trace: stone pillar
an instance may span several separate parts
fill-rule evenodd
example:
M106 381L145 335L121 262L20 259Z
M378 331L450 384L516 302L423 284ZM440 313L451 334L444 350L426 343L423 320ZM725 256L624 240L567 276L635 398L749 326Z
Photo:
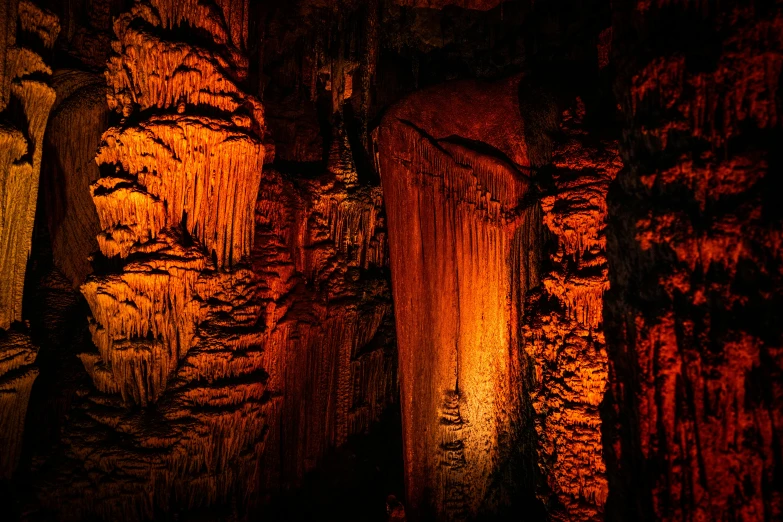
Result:
M523 428L523 392L519 329L525 292L537 283L541 218L536 200L531 200L528 162L518 98L519 78L497 84L463 82L426 90L410 97L386 114L378 134L380 168L389 226L390 254L399 351L407 509L414 519L461 520L496 511L503 499L508 464L520 450L519 430Z

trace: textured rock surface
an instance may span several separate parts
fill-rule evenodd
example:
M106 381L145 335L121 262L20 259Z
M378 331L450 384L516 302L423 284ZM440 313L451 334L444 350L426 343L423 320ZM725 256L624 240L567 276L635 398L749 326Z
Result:
M155 401L165 389L167 380L194 343L195 328L209 312L194 299L196 284L203 272L231 266L249 254L252 237L253 209L265 153L259 139L264 120L259 103L241 93L226 72L232 64L220 62L220 55L191 44L166 40L155 34L186 22L211 34L215 45L224 45L226 54L236 55L238 51L225 33L233 28L231 15L246 8L242 2L229 3L213 14L228 21L215 27L215 17L199 16L179 1L161 5L138 2L129 13L123 14L115 22L117 56L111 58L106 75L109 86L108 106L125 116L140 115L104 132L96 160L108 170L90 187L101 228L97 244L107 258L133 256L117 274L92 277L82 288L94 316L93 337L101 358L83 355L85 366L101 392L122 392L123 398L144 405ZM209 109L225 112L225 116L205 116ZM230 274L215 273L217 286ZM177 114L155 114L167 109L175 109ZM236 78L245 74L235 63Z
M780 3L729 2L695 8L690 2L617 2L613 35L619 70L617 87L626 121L622 145L629 167L618 178L611 201L608 256L612 283L611 297L607 301L608 342L613 401L613 437L609 439L611 515L616 520L774 520L783 517L781 413L783 394L781 335L781 220L775 180L780 163L780 74L783 63L783 22Z
M3 121L0 130L0 232L0 329L7 329L12 322L21 320L22 293L36 207L44 131L55 96L54 90L42 79L52 74L51 70L40 55L30 48L51 48L59 30L57 19L28 1L6 1L1 4L3 38L0 55L0 112Z
M263 319L267 333L267 347L277 353L275 365L269 369L281 407L277 426L271 433L280 437L273 442L278 446L265 452L263 478L271 493L299 485L305 473L313 469L327 450L344 443L349 435L365 432L397 394L396 369L390 292L384 268L387 262L385 230L381 209L380 189L352 186L343 180L352 176L330 161L330 170L312 181L288 180L272 171L262 185L256 212L256 241L252 257L253 269L261 278L259 293L266 313Z
M32 385L38 373L33 366L37 351L26 334L8 330L12 323L21 321L23 289L36 209L44 132L55 93L47 82L51 71L41 55L32 49L51 49L59 29L57 18L27 1L0 1L0 111L0 448L0 477L9 479L16 467L20 455L23 426Z
M24 422L32 386L38 374L38 370L33 366L38 350L31 344L28 334L11 331L0 331L0 445L3 449L0 455L0 478L9 479L16 468L21 450Z
M242 484L246 493L252 492L268 416L274 411L263 368L272 366L262 351L260 335L254 327L262 311L254 299L255 275L237 262L249 255L253 234L253 212L263 161L261 105L238 90L234 82L245 74L241 55L246 35L235 17L247 7L242 0L205 6L179 2L139 2L115 21L116 42L106 76L109 87L108 105L124 119L104 133L96 160L103 168L101 177L90 187L101 232L98 236L99 251L117 268L90 277L81 289L92 312L92 337L98 351L79 355L98 392L87 397L66 430L66 458L77 464L55 479L68 482L49 492L45 502L73 520L94 513L106 518L146 518L175 501L185 506L208 505L231 494ZM176 29L186 26L207 32L212 41L195 45L178 41ZM156 402L156 409L127 410L127 405L149 406Z
M537 206L527 199L531 181L523 168L527 163L526 147L520 133L499 133L500 124L521 130L522 121L517 100L519 78L494 85L467 82L417 94L388 112L378 132L379 161L390 228L391 259L399 349L407 502L413 516L433 515L439 520L459 520L494 512L503 501L504 467L520 448L516 430L520 429L523 394L518 329L525 292L537 282L540 218ZM482 104L482 97L492 97L494 104ZM474 106L481 114L477 114L461 109Z
M603 330L603 297L609 283L606 255L606 196L609 185L622 166L615 142L598 140L589 135L584 125L584 106L578 98L574 107L564 112L552 157L552 183L541 199L543 225L553 240L539 288L528 296L522 335L525 351L529 357L529 383L538 441L538 461L546 483L539 493L554 520L603 520L603 510L608 491L602 447L601 421L599 407L604 398L608 377L606 346Z
M365 432L397 394L390 293L385 270L387 255L380 189L359 185L347 137L337 128L321 175L305 178L289 177L271 169L264 169L263 112L259 103L242 92L237 83L245 77L243 3L140 2L114 22L118 39L107 71L108 103L123 119L103 134L97 157L101 175L90 187L100 229L98 269L80 288L92 312L91 333L97 350L79 356L97 391L84 390L64 429L63 448L41 468L41 506L29 506L30 513L53 513L60 518L147 519L158 513L227 505L246 513L268 498L300 484L328 450L346 442L348 435ZM208 30L214 41L200 46L180 41L182 24ZM77 208L88 173L84 171L64 199ZM98 117L85 95L79 117Z

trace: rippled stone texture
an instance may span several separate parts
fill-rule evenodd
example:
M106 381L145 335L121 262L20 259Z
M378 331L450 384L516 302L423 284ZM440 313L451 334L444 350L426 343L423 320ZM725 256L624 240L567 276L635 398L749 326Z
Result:
M11 324L22 320L22 298L36 209L44 133L55 94L48 81L52 71L37 50L51 49L59 29L57 18L26 0L20 2L4 0L0 4L0 123L0 445L3 449L0 458L0 478L10 478L16 467L21 450L22 430L32 385L39 371L32 366L38 352L26 334L10 330Z
M0 328L7 329L12 322L21 320L22 293L27 259L29 255L39 182L43 138L50 110L56 95L45 79L51 75L51 70L40 55L32 49L51 48L59 30L57 18L28 1L3 1L0 22L4 30L0 59L0 110L4 121L0 127L0 227Z
M275 406L265 385L272 362L264 359L261 335L255 327L262 310L254 299L257 281L246 260L252 247L254 208L263 166L263 112L259 103L235 86L247 74L242 52L246 45L244 0L210 3L139 1L115 20L114 52L107 69L108 105L123 119L104 133L96 159L102 174L90 187L101 232L97 237L100 251L113 268L89 277L81 288L92 312L91 332L97 351L79 355L98 392L87 395L64 432L66 464L54 478L61 485L48 491L44 503L56 507L61 516L76 519L93 514L106 518L143 519L176 503L181 506L208 505L239 493L252 494L257 483L258 459ZM186 26L204 37L188 44L178 38Z
M92 312L90 329L96 349L79 356L97 391L84 392L64 431L64 451L54 456L43 476L42 507L66 518L141 519L203 507L226 508L231 501L250 513L268 497L298 485L329 449L345 442L350 434L365 432L397 394L390 294L386 274L387 254L380 188L359 185L347 136L337 127L323 174L298 180L265 167L264 124L262 106L238 87L246 75L244 2L139 2L114 22L117 38L107 72L109 107L118 113L119 124L105 131L96 158L101 175L90 187L98 222L99 269L80 287ZM181 41L183 27L203 29L190 39Z

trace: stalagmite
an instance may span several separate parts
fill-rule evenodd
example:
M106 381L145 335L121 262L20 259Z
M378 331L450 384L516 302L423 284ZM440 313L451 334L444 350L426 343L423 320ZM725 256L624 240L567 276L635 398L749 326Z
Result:
M437 520L460 520L493 513L502 499L503 467L521 450L519 437L523 395L518 329L525 292L537 283L540 214L530 195L526 145L510 131L522 125L516 94L519 78L493 85L465 82L416 94L387 113L378 133L379 161L388 216L401 382L407 501L411 515L422 518L431 509ZM504 117L480 118L496 111ZM480 112L462 111L464 105ZM491 97L494 103L481 103Z
M0 81L0 202L0 448L0 478L10 478L16 467L21 449L22 430L32 385L38 373L33 366L38 351L26 334L11 330L12 324L22 321L22 297L36 208L44 133L55 94L47 82L52 71L35 49L51 50L59 30L57 18L27 0L17 1L1 0L0 5Z

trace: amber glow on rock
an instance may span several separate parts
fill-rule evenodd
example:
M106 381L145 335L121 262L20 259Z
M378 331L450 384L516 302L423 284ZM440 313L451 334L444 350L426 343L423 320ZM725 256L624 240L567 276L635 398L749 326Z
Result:
M408 503L414 514L434 509L439 520L455 520L478 515L491 492L493 476L509 455L518 419L520 392L519 344L515 327L522 311L513 284L527 284L532 275L518 253L537 249L538 210L522 205L530 184L528 176L501 154L493 157L439 136L471 134L468 114L438 111L457 100L470 105L471 96L482 91L473 83L451 88L410 99L389 113L379 131L380 167L390 228L391 257L399 352ZM511 101L518 81L512 81L493 90L508 93ZM447 121L449 126L431 126L430 114Z

